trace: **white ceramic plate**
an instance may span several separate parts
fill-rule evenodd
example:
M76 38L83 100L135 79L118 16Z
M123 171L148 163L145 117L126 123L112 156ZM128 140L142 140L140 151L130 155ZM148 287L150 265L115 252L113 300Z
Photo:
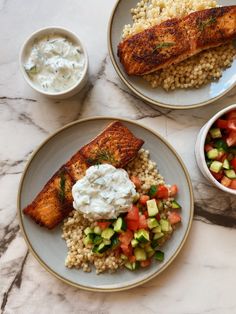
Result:
M44 228L40 227L22 213L22 209L31 202L47 181L58 168L63 164L83 145L87 143L105 128L114 118L99 117L75 122L66 126L48 138L34 153L27 165L20 184L18 198L18 209L21 228L27 243L31 251L43 267L55 276L67 283L83 289L101 291L112 291L128 289L143 283L152 278L161 272L172 262L179 252L183 245L189 232L193 215L193 194L190 179L186 169L180 158L173 149L162 137L148 129L134 122L127 120L121 120L135 135L141 138L145 141L144 147L150 151L152 159L157 162L161 173L169 184L177 183L180 191L178 199L183 208L182 213L182 224L176 231L170 241L168 241L164 248L165 254L165 261L162 263L153 263L151 267L146 269L141 269L135 272L130 272L126 270L121 270L116 273L96 275L95 271L89 273L85 273L81 270L69 269L64 266L64 262L67 252L65 241L61 237L61 227L59 226L51 231Z
M122 30L125 24L132 24L130 9L136 6L138 0L118 0L113 10L108 29L108 43L109 53L114 67L117 73L125 85L135 94L144 100L144 101L157 106L176 109L187 109L202 106L214 101L221 97L236 85L236 60L234 60L232 66L224 71L222 76L218 81L212 82L203 86L198 89L179 89L167 92L161 88L151 88L149 84L143 79L141 77L129 76L125 73L124 69L117 56L117 47L121 39ZM221 0L217 2L221 5L235 5L235 0Z

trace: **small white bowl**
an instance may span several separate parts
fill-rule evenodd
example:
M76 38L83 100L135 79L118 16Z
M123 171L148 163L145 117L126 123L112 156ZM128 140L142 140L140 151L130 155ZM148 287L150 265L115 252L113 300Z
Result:
M19 61L21 70L26 81L33 89L42 94L51 98L59 99L63 99L68 98L74 95L80 91L85 85L87 81L88 77L88 56L86 50L82 44L79 38L72 32L64 28L55 26L56 27L48 27L40 29L29 36L24 43L21 49L20 54L20 59ZM59 34L65 36L69 39L74 43L79 45L84 55L85 61L83 70L80 78L77 83L68 89L58 92L48 92L41 89L32 81L25 70L24 66L30 47L32 47L34 41L37 37L41 37L51 34Z
M198 166L205 178L209 180L212 183L218 188L225 192L227 192L231 194L236 195L236 190L226 187L216 180L211 173L208 167L207 166L205 159L204 147L206 139L206 137L211 127L215 122L216 120L228 112L233 110L236 109L236 104L234 104L223 109L213 116L201 129L198 135L197 140L195 146L195 153L196 159Z

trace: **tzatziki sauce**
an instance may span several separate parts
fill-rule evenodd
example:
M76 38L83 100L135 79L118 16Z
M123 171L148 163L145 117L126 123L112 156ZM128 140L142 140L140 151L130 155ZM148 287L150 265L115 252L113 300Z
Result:
M35 39L33 44L29 49L24 68L32 82L40 89L47 92L54 93L65 91L76 85L82 75L85 64L85 57L82 49L78 44L74 44L71 40L60 34L54 34L45 36Z
M86 170L86 175L75 183L72 189L73 200L73 207L80 212L87 218L92 220L101 219L110 219L117 218L120 213L127 212L131 206L133 201L137 195L134 184L130 179L126 171L122 169L117 169L111 165L106 164L92 166Z

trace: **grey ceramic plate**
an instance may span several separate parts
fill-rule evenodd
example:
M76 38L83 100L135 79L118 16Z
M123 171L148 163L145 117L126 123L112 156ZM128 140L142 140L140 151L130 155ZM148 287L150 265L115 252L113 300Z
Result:
M154 89L146 82L142 78L133 76L128 76L125 72L117 56L117 46L121 39L122 30L125 24L132 24L132 20L130 12L130 9L136 6L138 0L118 0L112 13L108 29L108 46L111 59L114 67L117 73L125 85L135 94L144 100L145 102L162 107L177 109L187 109L202 106L214 101L221 97L236 85L236 60L234 60L232 66L224 71L222 76L218 81L207 84L198 89L190 89L182 90L180 89L173 91L166 92L161 88ZM221 0L217 2L221 5L235 5L235 0Z
M162 263L155 263L149 268L140 270L136 272L131 272L124 270L119 271L113 274L106 274L96 275L94 271L90 273L85 273L81 270L69 269L64 266L64 262L67 252L66 244L61 237L61 227L59 226L52 231L40 227L22 213L23 208L30 203L46 182L59 167L67 160L83 145L91 140L113 120L112 118L99 117L75 122L66 126L47 139L36 151L31 158L27 165L20 184L18 198L18 209L21 228L27 243L31 251L44 268L55 276L68 283L77 287L89 290L106 291L111 291L127 289L139 285L152 278L164 270L174 259L182 247L187 237L191 225L193 214L193 196L191 184L186 168L180 158L167 142L157 134L146 128L134 122L126 120L122 120L127 127L137 136L141 138L145 141L144 147L150 150L151 158L157 162L161 173L165 178L168 183L178 183L180 192L178 200L183 207L182 214L182 224L177 230L172 238L164 247L165 255L165 261Z

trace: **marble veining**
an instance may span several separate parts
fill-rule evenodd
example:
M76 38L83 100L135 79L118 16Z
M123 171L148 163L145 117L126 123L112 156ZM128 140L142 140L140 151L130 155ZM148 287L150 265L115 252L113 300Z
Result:
M147 105L135 96L122 84L114 70L107 52L106 33L108 19L115 1L79 1L73 0L69 3L61 0L24 1L21 5L17 0L1 0L0 5L0 26L3 31L0 34L1 48L0 57L0 192L0 281L1 312L6 314L25 313L76 313L83 314L136 313L178 313L182 314L215 313L223 314L236 313L235 289L236 259L235 245L236 227L236 198L216 189L200 174L195 161L193 147L200 128L213 114L225 106L236 102L236 88L214 103L205 107L191 110L174 110L158 108ZM174 263L161 275L142 286L129 291L110 294L95 293L83 291L70 287L48 274L37 262L29 252L20 232L16 210L17 190L22 172L31 154L44 139L59 128L72 121L98 115L105 115L128 118L136 121L155 130L165 137L175 148L187 166L193 183L195 198L195 214L193 226L188 241ZM18 66L18 56L20 47L26 37L34 30L47 25L59 25L67 27L78 34L88 50L90 64L88 84L81 93L68 100L51 100L39 95L28 87L23 79Z

